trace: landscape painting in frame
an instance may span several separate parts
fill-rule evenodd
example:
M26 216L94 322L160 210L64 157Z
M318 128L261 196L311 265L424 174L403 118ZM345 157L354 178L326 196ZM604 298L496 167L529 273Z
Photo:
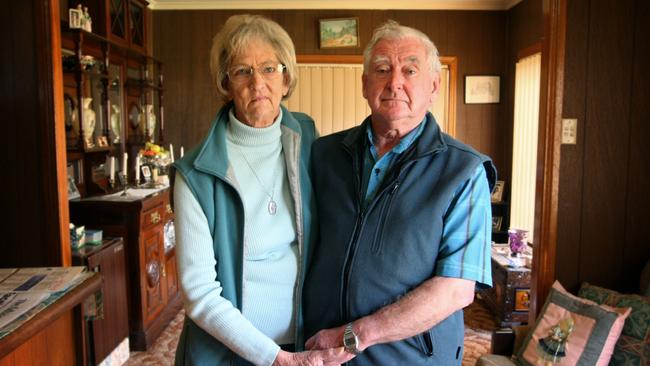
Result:
M338 48L359 47L358 24L358 18L339 18L335 19L320 19L320 48Z

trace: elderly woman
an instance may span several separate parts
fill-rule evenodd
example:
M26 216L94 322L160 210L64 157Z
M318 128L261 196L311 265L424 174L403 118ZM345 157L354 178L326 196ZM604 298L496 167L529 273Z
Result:
M288 112L279 102L290 95L296 84L296 66L294 46L286 31L274 22L260 16L238 15L230 17L213 40L210 58L211 71L219 93L227 103L218 113L206 138L200 145L175 164L174 200L176 211L177 261L186 317L176 356L176 365L308 365L341 364L351 357L341 349L292 353L302 347L301 294L310 241L313 199L308 172L310 146L315 136L314 122L305 114Z

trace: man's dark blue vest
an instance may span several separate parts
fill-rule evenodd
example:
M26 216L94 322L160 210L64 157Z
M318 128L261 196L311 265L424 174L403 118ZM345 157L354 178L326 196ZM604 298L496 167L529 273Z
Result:
M304 315L306 339L322 329L335 327L373 313L382 307L394 302L435 274L435 266L443 230L443 221L446 214L455 204L455 194L462 185L466 184L479 166L485 166L491 189L496 178L496 172L489 158L443 133L431 114L427 113L427 123L420 137L400 156L386 176L373 200L363 210L362 202L365 192L360 192L364 151L369 148L365 132L369 117L358 127L318 139L312 147L312 175L317 203L320 228L304 290ZM402 341L372 346L351 361L352 365L461 365L464 327L462 311L458 311L425 333Z

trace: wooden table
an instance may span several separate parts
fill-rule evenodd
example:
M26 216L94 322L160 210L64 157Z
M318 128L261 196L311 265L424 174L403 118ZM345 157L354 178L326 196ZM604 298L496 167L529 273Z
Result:
M87 365L87 357L85 349L85 329L81 305L86 298L92 295L100 289L102 281L102 275L88 271L83 280L75 285L52 303L48 305L8 334L0 339L0 365L47 364L52 364L69 354L73 351L75 364L80 365ZM71 345L64 335L59 333L60 327L67 328L73 328L74 339ZM60 320L64 320L62 325L56 325ZM64 345L64 349L56 348Z

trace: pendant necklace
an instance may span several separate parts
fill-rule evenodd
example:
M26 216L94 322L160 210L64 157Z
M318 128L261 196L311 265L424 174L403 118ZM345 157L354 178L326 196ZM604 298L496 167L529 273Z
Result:
M271 193L267 190L265 185L264 185L259 177L256 173L252 166L249 162L244 153L236 144L233 144L239 152L247 165L255 177L265 194L269 197L269 201L267 205L267 210L270 215L275 215L277 211L277 204L274 199L275 181L272 188Z

